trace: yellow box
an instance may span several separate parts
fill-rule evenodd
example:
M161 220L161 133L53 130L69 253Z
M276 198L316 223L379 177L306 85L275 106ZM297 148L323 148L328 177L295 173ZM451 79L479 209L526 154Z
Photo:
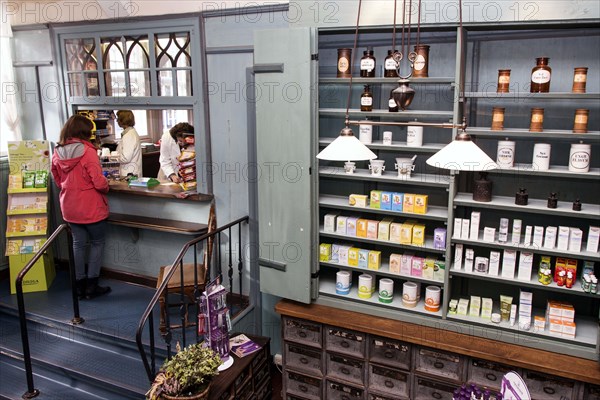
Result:
M350 194L349 197L349 204L350 206L363 207L367 207L367 202L368 196L366 195L354 194Z
M400 243L401 234L401 230L402 224L400 223L392 223L391 222L390 227L389 241L396 243Z
M331 253L332 251L331 244L322 243L320 245L319 260L322 262L329 262L331 259Z
M413 212L415 213L422 214L426 214L428 209L428 195L415 195L414 202Z
M416 194L405 193L404 195L403 210L404 213L414 213L415 195Z
M349 249L348 254L348 264L349 266L358 267L359 261L359 253L360 249L355 247L353 247Z
M47 291L56 275L52 257L45 253L34 265L31 269L25 276L23 282L23 292L26 293L30 292ZM27 264L33 258L34 254L24 254L20 255L9 256L10 282L11 290L11 294L16 294L16 286L15 282L16 278L20 272Z
M434 278L435 259L431 258L425 258L422 268L422 278L427 279L433 280Z
M367 232L368 220L366 219L359 219L357 220L356 233L356 237L361 237L366 238L367 236Z
M378 239L381 240L389 241L390 239L390 227L392 220L391 218L385 218L384 220L380 221L379 220L378 229Z
M415 245L420 246L424 246L425 242L425 225L421 224L415 224L412 229L412 244Z
M368 265L368 269L373 270L379 270L381 263L381 251L370 250L369 252Z
M378 231L379 221L373 220L368 220L367 225L367 238L373 239L377 239L378 237Z
M379 209L381 205L381 192L383 191L377 190L372 190L370 193L370 207L373 208Z
M401 224L400 233L400 241L399 239L400 244L405 244L409 245L412 244L412 239L413 225L414 224L405 222Z

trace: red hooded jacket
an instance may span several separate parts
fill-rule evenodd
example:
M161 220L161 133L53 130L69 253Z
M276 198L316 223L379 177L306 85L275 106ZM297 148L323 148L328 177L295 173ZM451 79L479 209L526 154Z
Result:
M69 139L65 145L56 147L53 157L51 171L56 184L60 190L60 205L64 221L80 224L88 224L98 222L107 218L109 214L109 209L106 194L109 190L108 180L103 176L102 170L95 147L89 142L77 139Z

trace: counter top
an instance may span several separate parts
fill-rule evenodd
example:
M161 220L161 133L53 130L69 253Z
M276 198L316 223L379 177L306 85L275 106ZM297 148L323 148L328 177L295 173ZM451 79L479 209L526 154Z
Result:
M111 181L109 183L110 189L109 193L115 193L132 195L145 196L186 200L207 201L211 201L214 196L210 194L201 194L201 193L186 195L183 190L178 184L172 183L162 183L151 188L137 187L130 187L126 181Z

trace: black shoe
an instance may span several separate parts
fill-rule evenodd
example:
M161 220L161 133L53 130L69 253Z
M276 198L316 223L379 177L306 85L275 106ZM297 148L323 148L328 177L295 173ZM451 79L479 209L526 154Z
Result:
M88 278L87 286L86 291L86 299L90 299L101 296L110 292L111 288L107 286L108 287L99 286L98 283L98 278Z
M76 280L76 291L77 295L80 300L84 298L86 296L87 284L87 278L82 278L84 279Z

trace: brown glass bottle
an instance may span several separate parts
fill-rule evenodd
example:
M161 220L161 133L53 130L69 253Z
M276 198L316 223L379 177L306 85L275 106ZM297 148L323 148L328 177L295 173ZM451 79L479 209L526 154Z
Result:
M532 69L531 78L531 86L530 93L548 93L550 88L551 74L552 69L548 66L549 58L545 57L536 58L536 66Z
M504 120L505 108L501 107L493 107L492 112L492 119L491 130L496 131L503 130L504 128Z
M589 109L577 109L575 112L573 131L575 133L588 133L587 125L588 127Z
M509 69L500 69L502 70L498 70L498 74L497 93L509 93L510 80L510 76L511 70Z
M361 111L365 111L369 112L372 111L373 107L373 96L370 90L370 86L365 84L363 93L362 93L360 101L361 107L360 106Z
M574 69L574 76L572 88L572 93L585 93L586 91L587 74L588 68L586 67L578 67Z
M388 104L388 111L391 112L398 112L399 110L399 108L396 102L393 97L392 91L391 90Z
M414 50L417 55L413 65L413 72L412 76L419 78L424 78L428 77L428 71L429 53L430 45L415 45Z
M347 48L338 49L337 75L338 78L347 78L351 77L352 72L350 62L351 64L351 59L352 49Z
M397 68L397 64L396 62L393 58L393 54L396 50L388 50L388 54L385 59L384 64L384 77L398 77Z
M360 77L375 77L375 73L376 59L374 56L372 48L368 47L363 53L360 64Z
M542 132L543 130L544 109L542 108L532 108L531 111L530 129L528 130L531 132Z

